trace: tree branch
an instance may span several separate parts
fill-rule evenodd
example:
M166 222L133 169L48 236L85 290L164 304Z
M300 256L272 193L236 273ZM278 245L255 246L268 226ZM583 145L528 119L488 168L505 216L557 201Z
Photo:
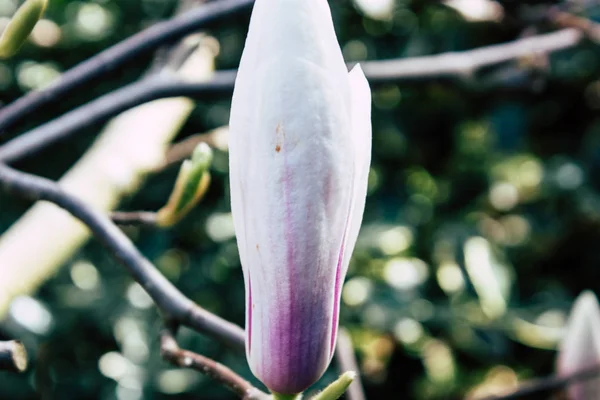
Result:
M0 341L0 370L6 370L14 372L24 372L27 368L28 363L26 350L23 344L18 341Z
M157 213L148 211L135 211L131 212L115 211L110 214L110 217L113 222L118 225L127 225L144 226L148 226L152 227L156 226L157 220Z
M562 11L559 7L555 6L549 9L546 13L546 18L548 19L557 26L565 28L574 28L579 30L591 40L597 43L600 42L600 24L596 23L589 19L571 14L570 12Z
M64 209L83 222L107 249L130 273L137 282L144 288L167 318L179 322L241 351L244 347L245 335L243 329L203 309L186 297L152 265L150 261L144 257L125 234L105 215L88 207L85 203L63 191L56 183L47 179L15 170L5 165L0 164L0 184L6 191L15 193L31 200L43 200L51 202Z
M192 32L204 25L220 17L240 11L252 4L254 0L223 0L198 7L170 20L156 24L105 50L65 72L57 82L45 89L31 92L0 110L0 134L41 107L72 91L86 83L106 73L116 69L125 63L136 58L142 53L150 51L165 43L172 41Z
M139 81L109 93L77 108L55 119L29 131L9 141L0 147L0 162L9 163L33 154L50 144L66 138L86 126L106 120L130 108L159 98L184 96L195 97L229 89L232 85L230 73L216 74L212 80L208 82L194 83L184 82L172 76L160 75Z
M575 46L584 38L584 34L577 29L567 28L555 32L519 39L511 42L493 45L471 50L459 52L451 52L435 55L392 60L360 62L362 67L368 79L373 82L396 80L412 80L451 77L455 78L469 76L479 69L538 53L547 53L566 49Z
M183 161L191 156L196 148L200 143L206 143L212 148L216 148L223 151L226 151L228 147L228 126L223 126L204 133L194 134L172 145L165 154L165 158L163 164L157 167L156 171L163 170L174 165L178 165Z
M164 359L179 367L190 368L197 370L226 387L238 395L241 399L248 400L266 400L269 395L259 390L228 367L209 358L188 350L181 349L178 344L172 332L168 329L164 329L161 333L161 354Z
M600 365L595 365L593 367L581 370L567 376L553 376L537 379L523 384L514 391L505 395L490 396L480 399L483 400L511 400L518 399L535 394L540 394L565 388L573 383L598 378L600 375Z

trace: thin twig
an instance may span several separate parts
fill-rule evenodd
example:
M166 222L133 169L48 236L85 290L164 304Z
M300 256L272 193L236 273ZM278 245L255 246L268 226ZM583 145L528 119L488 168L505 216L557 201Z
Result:
M186 138L181 141L174 144L170 147L166 153L164 163L158 168L163 169L173 165L178 164L187 159L193 154L193 152L200 143L208 143L212 147L213 147L210 143L211 133L203 133L201 134L196 134Z
M523 384L513 392L503 395L489 396L479 400L511 400L518 399L535 394L540 394L564 388L574 383L597 378L600 376L600 365L595 365L593 367L581 370L567 376L553 376L537 379Z
M587 36L591 40L597 43L600 42L600 24L586 18L574 15L568 12L562 10L558 7L554 6L555 7L550 7L546 13L546 18L548 19L557 26L564 28L574 28L579 30Z
M353 371L357 373L355 378L346 391L346 400L365 400L366 398L360 376L360 372L350 334L348 332L345 328L341 327L340 326L338 334L335 356L338 364L338 368L341 374L347 371Z
M205 310L186 297L152 265L150 261L144 257L125 234L105 215L89 207L83 202L65 192L54 182L44 178L18 171L0 163L0 184L6 191L15 193L31 200L46 200L64 209L83 222L116 259L128 270L133 277L148 293L162 312L169 318L223 342L241 351L244 349L244 333L243 329Z
M31 92L0 110L0 134L4 131L39 108L80 87L84 84L106 73L116 69L125 63L136 58L142 53L150 51L164 44L193 32L202 26L220 17L234 13L244 9L252 4L254 0L222 0L217 2L213 2L189 11L170 20L156 24L107 49L83 62L64 73L56 83L43 90Z
M161 171L172 166L177 165L186 159L190 158L197 146L201 143L206 143L211 147L226 151L228 147L228 126L223 126L207 132L192 135L172 145L167 151L164 158L164 162L155 169L155 172Z
M226 366L214 360L188 350L181 349L178 344L172 332L168 329L164 329L161 333L161 354L164 359L180 367L191 368L199 371L226 387L238 395L241 399L248 400L253 400L266 399L269 395L259 390L246 380Z
M146 102L160 98L184 96L196 98L200 95L210 94L227 89L231 86L229 74L221 75L217 74L210 82L196 83L183 82L172 76L158 75L129 85L100 97L32 130L25 133L9 141L0 147L0 162L8 163L34 154L52 143L66 138L85 127L108 119L128 109Z
M148 226L156 226L157 220L157 213L149 211L137 211L129 212L119 211L115 211L110 214L110 218L115 224L120 225Z
M27 357L27 353L23 344L19 341L13 341L0 341L0 370L6 370L14 372L24 372L27 368L28 362Z

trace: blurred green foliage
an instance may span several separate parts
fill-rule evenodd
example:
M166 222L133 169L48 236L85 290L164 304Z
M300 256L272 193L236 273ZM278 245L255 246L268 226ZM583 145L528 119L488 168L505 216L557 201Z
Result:
M373 88L373 161L364 223L344 291L341 323L349 328L356 343L368 398L456 399L486 384L510 387L516 380L553 373L556 343L572 300L584 288L600 293L600 174L600 50L591 42L559 53L500 65L463 80L434 79L425 81L377 84ZM197 372L173 368L159 358L157 336L161 319L143 292L97 243L91 242L32 298L20 298L13 304L11 318L0 325L0 334L24 339L32 356L32 369L26 375L0 374L0 399L233 399L231 394ZM459 51L516 39L524 35L557 29L546 22L528 19L525 12L557 2L503 2L505 14L478 21L434 0L396 0L391 10L368 8L386 1L331 1L338 37L348 61L385 59ZM227 154L216 150L210 189L200 206L172 230L126 229L138 246L183 292L204 307L240 325L244 320L243 284L228 203ZM42 31L13 59L0 63L0 99L5 103L49 82L66 69L173 12L177 0L77 1L51 0ZM13 135L141 76L153 58L150 53L71 96L31 116ZM17 166L56 179L81 155L100 127L96 126L69 143L59 144ZM241 55L249 14L223 19L207 29L222 45L217 68L235 68ZM175 167L152 177L139 193L121 206L128 210L156 210L165 203L177 174ZM192 331L181 331L181 346L217 359L251 379L244 357ZM198 105L179 138L227 124L229 98L225 96ZM30 204L1 193L0 231L6 230ZM0 0L0 15L9 17L17 5L15 0ZM600 17L598 7L576 9L588 18ZM333 368L323 381L334 378Z

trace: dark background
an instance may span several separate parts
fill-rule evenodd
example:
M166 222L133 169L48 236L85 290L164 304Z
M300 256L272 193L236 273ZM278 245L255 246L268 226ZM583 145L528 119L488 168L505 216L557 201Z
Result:
M542 54L480 70L468 77L378 83L373 85L373 160L364 223L344 289L341 323L351 330L369 399L457 399L495 385L510 387L515 381L553 373L555 347L573 299L585 288L598 292L600 279L600 175L600 51L596 43L585 40L578 46L550 55ZM131 277L93 240L32 297L52 318L46 330L37 333L13 321L0 323L0 337L18 337L27 343L32 366L23 376L0 372L0 399L233 399L229 392L195 371L174 368L160 359L157 337L161 322L155 308L130 301ZM473 21L440 1L392 0L393 9L378 18L351 1L330 1L340 44L348 61L389 59L467 50L561 29L543 16L552 4L593 20L600 10L592 1L549 2L493 1L504 13L491 20ZM137 245L185 294L214 313L242 325L244 318L243 282L234 237L216 238L205 228L230 212L225 152L216 151L210 190L201 205L173 229L129 229ZM0 99L5 105L32 88L32 83L47 83L51 77L174 12L176 0L77 1L51 0L45 16L61 29L62 38L49 48L27 43L16 57L0 63ZM142 76L154 58L148 53L70 96L34 113L9 134L15 135ZM56 179L83 153L101 126L94 126L67 143L56 145L16 166ZM206 28L222 45L216 68L236 68L241 53L250 12L222 19ZM122 210L156 210L165 203L178 170L172 168L151 177L139 193L123 202ZM227 124L229 93L200 102L177 139ZM217 359L250 379L244 356L189 330L181 330L181 346ZM0 197L0 232L8 228L30 204L2 193ZM84 262L98 271L98 284L84 290L73 283L73 269ZM0 0L0 12L10 17L14 1ZM335 377L333 366L318 387ZM22 71L34 66L33 78Z

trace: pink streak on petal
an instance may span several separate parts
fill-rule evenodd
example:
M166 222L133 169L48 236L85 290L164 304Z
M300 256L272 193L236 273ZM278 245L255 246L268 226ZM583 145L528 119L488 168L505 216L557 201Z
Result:
M290 194L293 174L287 163L287 146L285 142L285 134L280 123L275 131L281 135L281 139L280 153L283 158L283 166L284 172L283 183L283 198L285 210L284 233L286 245L287 257L286 268L290 277L289 294L289 304L287 329L293 328L293 319L296 314L295 287L292 277L295 276L296 267L294 257L293 217L292 214L293 211L290 202ZM281 348L279 350L280 354L286 354L290 351L289 347L285 349ZM295 334L292 332L286 332L287 336ZM284 357L280 357L280 362L284 361ZM287 343L288 347L292 344L291 341ZM284 365L280 365L279 368L284 368ZM279 343L284 344L285 340Z
M342 264L344 252L344 246L345 234L344 236L338 259L338 262L336 271L334 291L334 305L332 317L332 328L330 342L330 358L333 353L336 339L337 335L339 314L339 310L340 292L342 284L342 279L341 274L342 268Z

